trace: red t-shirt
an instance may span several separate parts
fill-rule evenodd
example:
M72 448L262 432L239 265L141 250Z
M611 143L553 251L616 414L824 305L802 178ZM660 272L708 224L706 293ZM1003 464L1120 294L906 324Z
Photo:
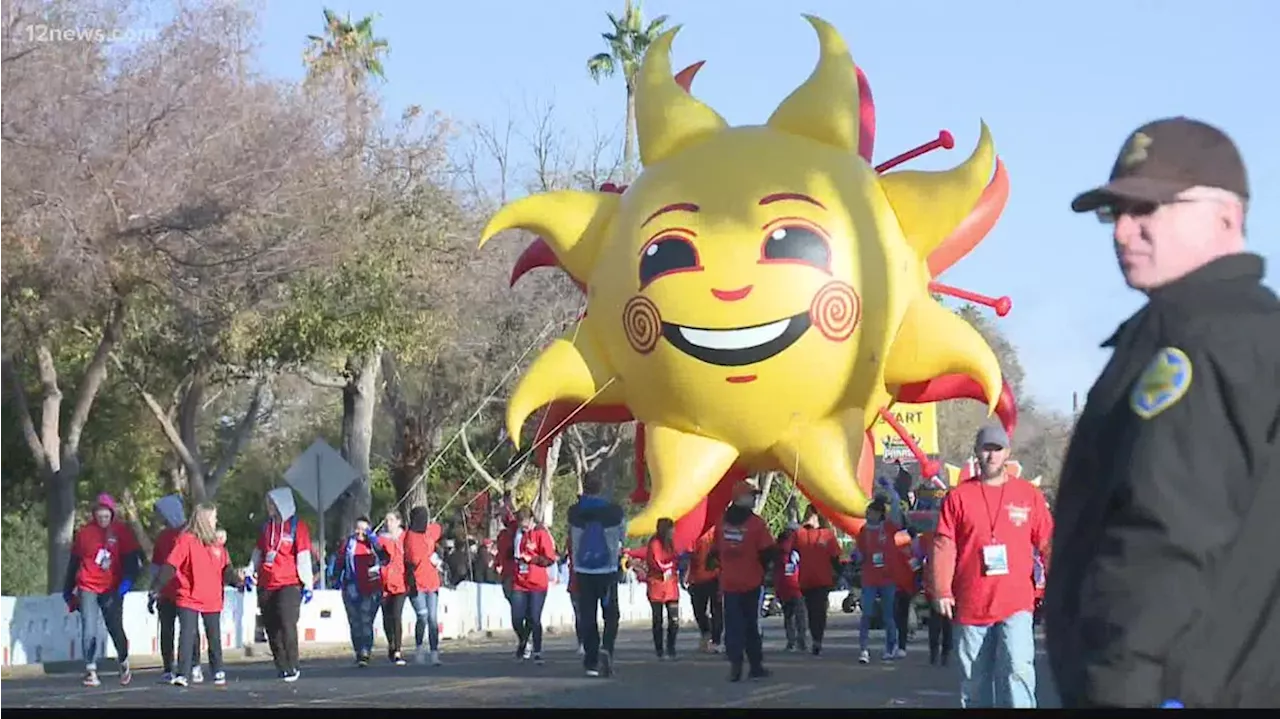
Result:
M514 579L516 567L513 557L513 544L515 529L509 525L500 531L496 539L497 553L495 559L495 565L503 581Z
M382 549L387 555L387 561L382 564L381 568L383 592L388 595L399 595L407 593L404 540L407 533L402 531L399 537L392 537L388 535L379 535L379 543Z
M95 522L85 525L77 532L73 541L72 552L79 560L76 581L76 589L101 594L118 590L123 577L124 559L130 554L140 551L135 535L129 526L119 521L113 521L105 528L99 527Z
M310 556L312 545L308 525L295 516L289 521L283 522L268 521L262 528L257 545L261 560L258 571L258 582L261 590L272 591L291 586L300 586L302 582L298 573L297 563L299 555L305 557L306 561L312 561ZM296 541L290 529L290 522L296 522Z
M723 520L718 526L716 544L720 569L720 588L722 592L736 593L757 590L764 582L764 569L759 554L775 544L766 523L757 515L751 514L741 526L731 526Z
M178 538L182 532L180 528L167 527L160 532L155 541L151 561L153 565L162 566L164 565ZM158 591L159 596L169 601L175 601L178 585L176 577Z
M352 553L356 584L361 595L369 595L382 591L382 571L371 573L370 569L374 567L377 557L370 542L355 541ZM337 558L339 566L345 567L350 540L344 542Z
M221 612L223 608L224 590L224 572L230 561L226 549L215 545L205 545L191 532L182 532L177 539L165 563L174 568L177 587L175 603L180 608L191 610L204 614Z
M829 528L815 528L801 527L795 531L794 549L800 553L799 585L802 590L833 588L834 582L832 560L840 558L840 547L833 530Z
M796 536L794 534L779 543L780 556L779 561L775 563L774 586L775 594L779 600L784 601L798 598L802 595L801 586L801 579L803 572L804 560L796 546ZM823 560L830 564L829 560Z
M437 567L431 562L442 531L440 524L429 524L424 532L407 531L404 535L404 562L414 566L413 575L416 588L419 592L426 593L439 591L441 580Z
M678 557L674 552L667 549L659 538L654 537L649 542L645 559L646 571L647 597L649 601L663 603L679 601Z
M693 555L688 574L688 584L700 584L717 580L719 573L719 567L707 568L709 556L716 545L717 536L714 528L705 532L697 541L693 550Z
M879 587L895 584L895 562L905 559L897 549L895 538L899 528L892 522L885 519L877 529L867 524L861 529L856 541L861 560L861 584L865 587Z
M541 527L535 527L530 530L521 532L519 552L519 556L504 560L504 567L506 563L512 564L514 575L513 587L516 591L529 592L546 592L550 583L546 567L535 564L532 560L536 558L552 561L556 558L554 540L546 529Z
M955 622L968 625L991 625L1021 611L1032 611L1034 607L1034 590L1032 548L1039 548L1047 555L1052 533L1052 519L1043 496L1038 489L1025 480L1010 478L1001 486L989 486L977 479L964 482L949 492L941 508L936 537L952 539L955 557L945 557L935 548L935 573L939 594L955 598ZM984 569L984 547L1003 545L1008 571L991 577Z

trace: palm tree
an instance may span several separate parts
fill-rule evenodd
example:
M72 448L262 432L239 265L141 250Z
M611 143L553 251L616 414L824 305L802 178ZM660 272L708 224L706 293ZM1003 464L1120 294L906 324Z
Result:
M366 16L353 24L349 16L344 20L326 7L323 11L325 23L325 35L308 35L308 48L304 56L304 61L308 69L308 79L313 80L329 76L336 72L340 73L351 90L361 89L370 77L385 79L382 58L388 51L387 40L373 37L373 16Z
M640 0L626 0L624 11L620 19L611 13L606 13L612 26L611 31L601 34L610 50L595 55L588 60L587 69L594 81L599 82L602 78L615 76L620 68L626 89L626 119L623 154L624 166L624 183L634 178L636 149L635 144L635 98L636 78L645 53L650 44L660 35L668 18L664 14L644 25Z

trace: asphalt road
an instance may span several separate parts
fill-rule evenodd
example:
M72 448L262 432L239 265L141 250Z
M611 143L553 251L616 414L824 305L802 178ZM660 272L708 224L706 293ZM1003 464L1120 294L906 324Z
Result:
M880 664L875 650L872 665L858 666L856 618L848 615L833 616L821 657L782 652L785 643L780 618L764 620L766 664L774 674L765 680L729 684L724 657L693 653L695 630L682 630L679 647L686 650L675 663L657 662L648 630L628 628L620 634L615 661L617 672L612 679L586 678L571 636L548 636L544 649L546 665L519 662L513 657L514 643L491 642L477 645L444 645L444 666L393 666L384 659L365 669L356 669L348 659L304 659L301 680L290 685L277 680L270 663L229 664L227 686L199 685L184 689L158 684L158 670L137 671L130 687L119 687L113 675L103 673L101 688L81 688L78 675L6 679L0 686L0 705L5 709L29 708L240 707L268 708L449 707L677 708L705 707L816 708L886 707L958 707L958 670L928 665L924 631L919 632L906 660ZM1057 706L1040 652L1041 707ZM873 648L883 641L881 632L872 632Z

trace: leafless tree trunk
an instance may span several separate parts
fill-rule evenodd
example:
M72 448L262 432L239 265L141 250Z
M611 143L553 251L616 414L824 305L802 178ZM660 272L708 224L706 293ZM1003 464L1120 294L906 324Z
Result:
M550 527L554 518L554 504L553 481L558 469L561 449L563 442L563 433L558 433L551 440L544 463L539 476L539 484L537 496L535 502L535 515L541 523Z

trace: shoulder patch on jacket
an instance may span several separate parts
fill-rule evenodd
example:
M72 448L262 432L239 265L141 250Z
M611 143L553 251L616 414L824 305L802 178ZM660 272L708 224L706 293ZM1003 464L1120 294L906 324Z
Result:
M1185 396L1191 385L1193 372L1192 364L1188 356L1181 350L1175 347L1165 347L1157 352L1136 382L1130 394L1130 406L1134 413L1146 421L1153 418L1178 402Z

